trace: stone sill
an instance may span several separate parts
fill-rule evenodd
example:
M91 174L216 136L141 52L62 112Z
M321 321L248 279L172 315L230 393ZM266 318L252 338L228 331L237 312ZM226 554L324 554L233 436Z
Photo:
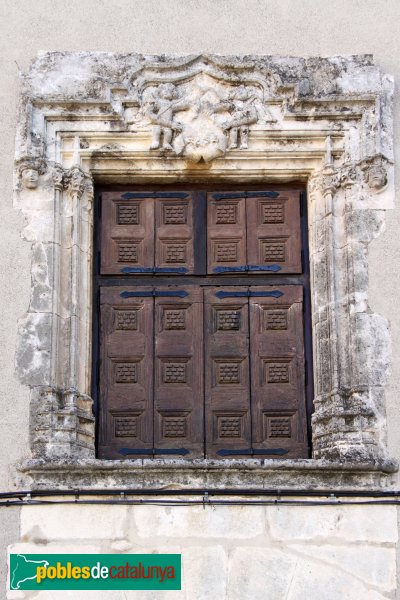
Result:
M168 489L211 489L328 490L395 490L394 474L398 468L397 464L390 460L372 463L355 463L308 459L286 460L251 459L239 460L235 459L222 461L206 459L193 460L179 459L142 459L114 461L90 459L53 461L49 462L42 459L30 459L20 465L18 469L19 476L18 487L28 490L57 490L78 489L82 490L127 489L153 489L162 491Z

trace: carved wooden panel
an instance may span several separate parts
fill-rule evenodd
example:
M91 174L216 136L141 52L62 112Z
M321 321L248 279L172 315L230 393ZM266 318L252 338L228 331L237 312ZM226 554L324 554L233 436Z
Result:
M103 192L101 200L101 274L116 274L123 273L125 268L149 268L154 266L154 200L151 192L134 194L119 192Z
M272 266L279 267L278 273L298 273L302 272L301 257L300 211L300 192L292 190L281 192L248 192L246 198L247 228L247 260L249 265L261 266Z
M184 192L169 193L157 192L104 192L102 196L101 237L101 274L152 273L153 269L161 268L170 272L193 273L194 260L193 243L193 210L191 194Z
M245 198L244 193L209 193L207 196L208 217L207 218L208 240L208 273L215 273L221 272L223 267L228 268L237 267L246 264L246 215Z
M100 357L101 365L100 388L101 413L100 422L100 439L99 450L100 456L111 458L122 458L118 451L125 447L134 447L143 450L148 449L150 454L153 443L153 297L139 297L125 298L121 295L126 288L110 288L102 287L100 296L101 310L101 338ZM140 292L149 292L152 288L140 288Z
M298 191L275 192L271 191L208 193L208 273L235 272L240 266L243 271L250 271L254 274L259 273L268 273L268 267L272 267L271 273L300 273L302 268L301 261L300 210L300 195Z
M194 265L193 232L193 204L191 196L187 193L182 193L181 197L171 198L155 197L155 204L156 207L155 212L156 221L155 225L156 239L156 254L155 261L156 267L167 269L184 269L189 273L193 272Z
M302 309L303 295L303 286L283 285L278 287L250 287L249 307L250 311L250 335L253 448L281 448L288 450L287 457L307 457L304 375L303 317ZM261 293L278 291L282 294L279 298L257 295Z
M221 299L216 294L221 288L207 288L205 292L205 352L206 358L205 373L206 439L206 451L208 456L221 457L217 453L220 449L246 448L250 446L250 406L248 324L248 299L239 297ZM248 288L237 287L227 288L223 287L224 291L240 292Z
M178 287L170 286L168 288L156 287L157 293L186 292L184 297L155 297L155 366L156 380L154 393L155 409L155 419L154 432L155 446L160 449L184 448L189 451L188 459L203 456L204 431L203 424L204 399L203 378L203 290L197 286Z

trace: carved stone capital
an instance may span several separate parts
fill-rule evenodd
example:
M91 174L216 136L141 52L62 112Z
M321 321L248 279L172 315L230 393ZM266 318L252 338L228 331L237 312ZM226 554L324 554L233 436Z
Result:
M52 169L51 173L54 186L55 189L60 191L64 188L66 172L62 166L56 163L52 168Z
M350 187L356 183L358 179L357 167L355 163L348 163L336 168L331 165L326 166L322 171L316 173L310 178L309 189L311 193L319 192L324 195L329 194L335 194L339 188L346 188Z
M87 457L94 457L94 419L92 411L92 398L73 389L61 389L43 386L34 389L31 407L31 438L34 457L50 459L68 457L80 458Z
M39 180L39 176L44 174L46 169L45 162L42 158L29 156L25 156L18 161L18 173L22 184L25 189L34 189L38 187Z
M79 199L85 191L85 185L87 174L78 166L73 166L66 174L64 180L64 185L68 192L73 195L76 194Z
M321 171L314 174L313 175L310 180L309 187L311 194L318 192L324 195L329 193L333 195L340 185L341 179L341 175L339 170L337 170L331 166L327 166Z
M381 154L377 154L364 160L360 165L364 175L364 180L372 191L379 191L387 184L387 170L389 162L385 156Z

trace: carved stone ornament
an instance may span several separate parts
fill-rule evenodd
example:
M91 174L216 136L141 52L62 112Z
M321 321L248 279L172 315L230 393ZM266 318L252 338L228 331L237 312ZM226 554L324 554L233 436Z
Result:
M16 172L23 184L15 186L15 207L23 213L27 227L22 234L32 249L32 291L28 312L20 318L16 365L19 381L31 389L31 458L23 469L33 482L51 487L51 477L62 478L59 461L66 460L70 485L82 486L82 468L90 485L115 485L115 464L95 459L95 429L91 407L92 339L93 184L172 185L177 182L237 185L258 184L273 186L295 181L307 187L315 413L312 418L313 459L301 463L313 473L313 485L327 488L327 471L343 474L344 465L353 470L352 485L378 488L396 466L387 455L384 400L390 365L390 334L387 320L369 309L368 244L384 230L385 211L394 208L392 105L394 84L391 77L380 72L370 55L324 58L197 55L184 56L57 52L40 55L23 79L16 147ZM254 461L258 466L248 486L282 486L281 461ZM239 480L232 467L230 476L205 460L194 466L204 485L236 484ZM136 475L152 461L125 461L119 482L148 481L147 475ZM164 459L165 473L176 473L179 464L188 487L192 481L184 459L173 459L173 464ZM329 484L343 487L351 480L333 474ZM154 481L168 483L175 475L161 475L162 467ZM287 459L284 469L299 469L299 462Z
M372 191L380 191L387 183L387 172L388 160L382 154L378 154L363 161L363 162L361 167L364 173L364 180Z
M45 162L42 158L24 157L20 159L18 166L18 172L20 176L22 185L27 189L33 189L37 188L39 181L39 176L44 174L45 170Z
M195 162L203 160L207 162L224 155L227 151L238 148L248 149L249 126L257 122L265 109L263 102L263 89L242 85L226 89L199 75L192 83L180 88L171 83L160 84L157 88L150 88L143 93L142 110L152 124L152 140L150 149L182 155Z

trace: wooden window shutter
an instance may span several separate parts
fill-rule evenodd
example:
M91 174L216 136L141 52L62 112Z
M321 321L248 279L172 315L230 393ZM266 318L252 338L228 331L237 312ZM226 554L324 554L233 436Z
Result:
M96 280L100 288L100 377L99 456L103 458L171 457L200 458L244 458L248 456L271 458L308 457L303 304L309 278L302 265L299 191L283 189L279 191L176 191L107 191L102 194L100 246L101 262Z
M150 453L153 446L153 335L154 328L152 287L135 288L136 296L124 295L125 289L102 287L100 296L101 310L101 338L100 359L101 363L100 390L101 407L100 436L100 456L115 458L122 458L118 451L125 447L133 447Z
M101 274L116 274L138 272L154 268L154 200L151 193L129 193L105 192L102 196L101 251Z
M205 312L206 334L205 346L206 364L205 374L206 380L206 447L207 455L219 457L218 452L222 449L248 448L251 444L249 358L249 323L247 287L214 287L205 290Z
M284 455L293 458L306 455L307 450L305 403L303 325L303 286L282 285L278 287L264 286L249 287L251 377L253 450L280 448L286 451Z
M101 288L101 398L102 414L100 429L102 455L117 458L125 456L156 455L180 455L196 458L204 455L203 410L203 312L202 289L197 287L188 290L180 286L156 287L128 287Z
M300 273L302 269L301 260L300 215L299 191L274 192L256 192L208 193L208 273L248 272L253 273Z
M286 191L281 193L275 192L247 192L246 201L247 247L247 260L249 267L255 272L260 271L269 266L276 273L300 273L302 269L301 260L300 213L299 191Z
M101 274L174 274L181 275L193 272L194 267L192 199L190 194L186 192L165 193L161 192L105 192L102 196L101 261Z
M183 448L188 451L187 457L192 458L203 456L204 450L203 411L203 291L199 286L177 287L170 286L166 288L155 288L157 293L178 294L169 296L161 295L155 297L155 388L154 392L155 412L155 447L159 449Z
M207 249L208 259L208 273L219 273L240 271L247 262L246 237L246 206L244 193L210 193L207 198L208 216L207 230L208 234L208 245Z

